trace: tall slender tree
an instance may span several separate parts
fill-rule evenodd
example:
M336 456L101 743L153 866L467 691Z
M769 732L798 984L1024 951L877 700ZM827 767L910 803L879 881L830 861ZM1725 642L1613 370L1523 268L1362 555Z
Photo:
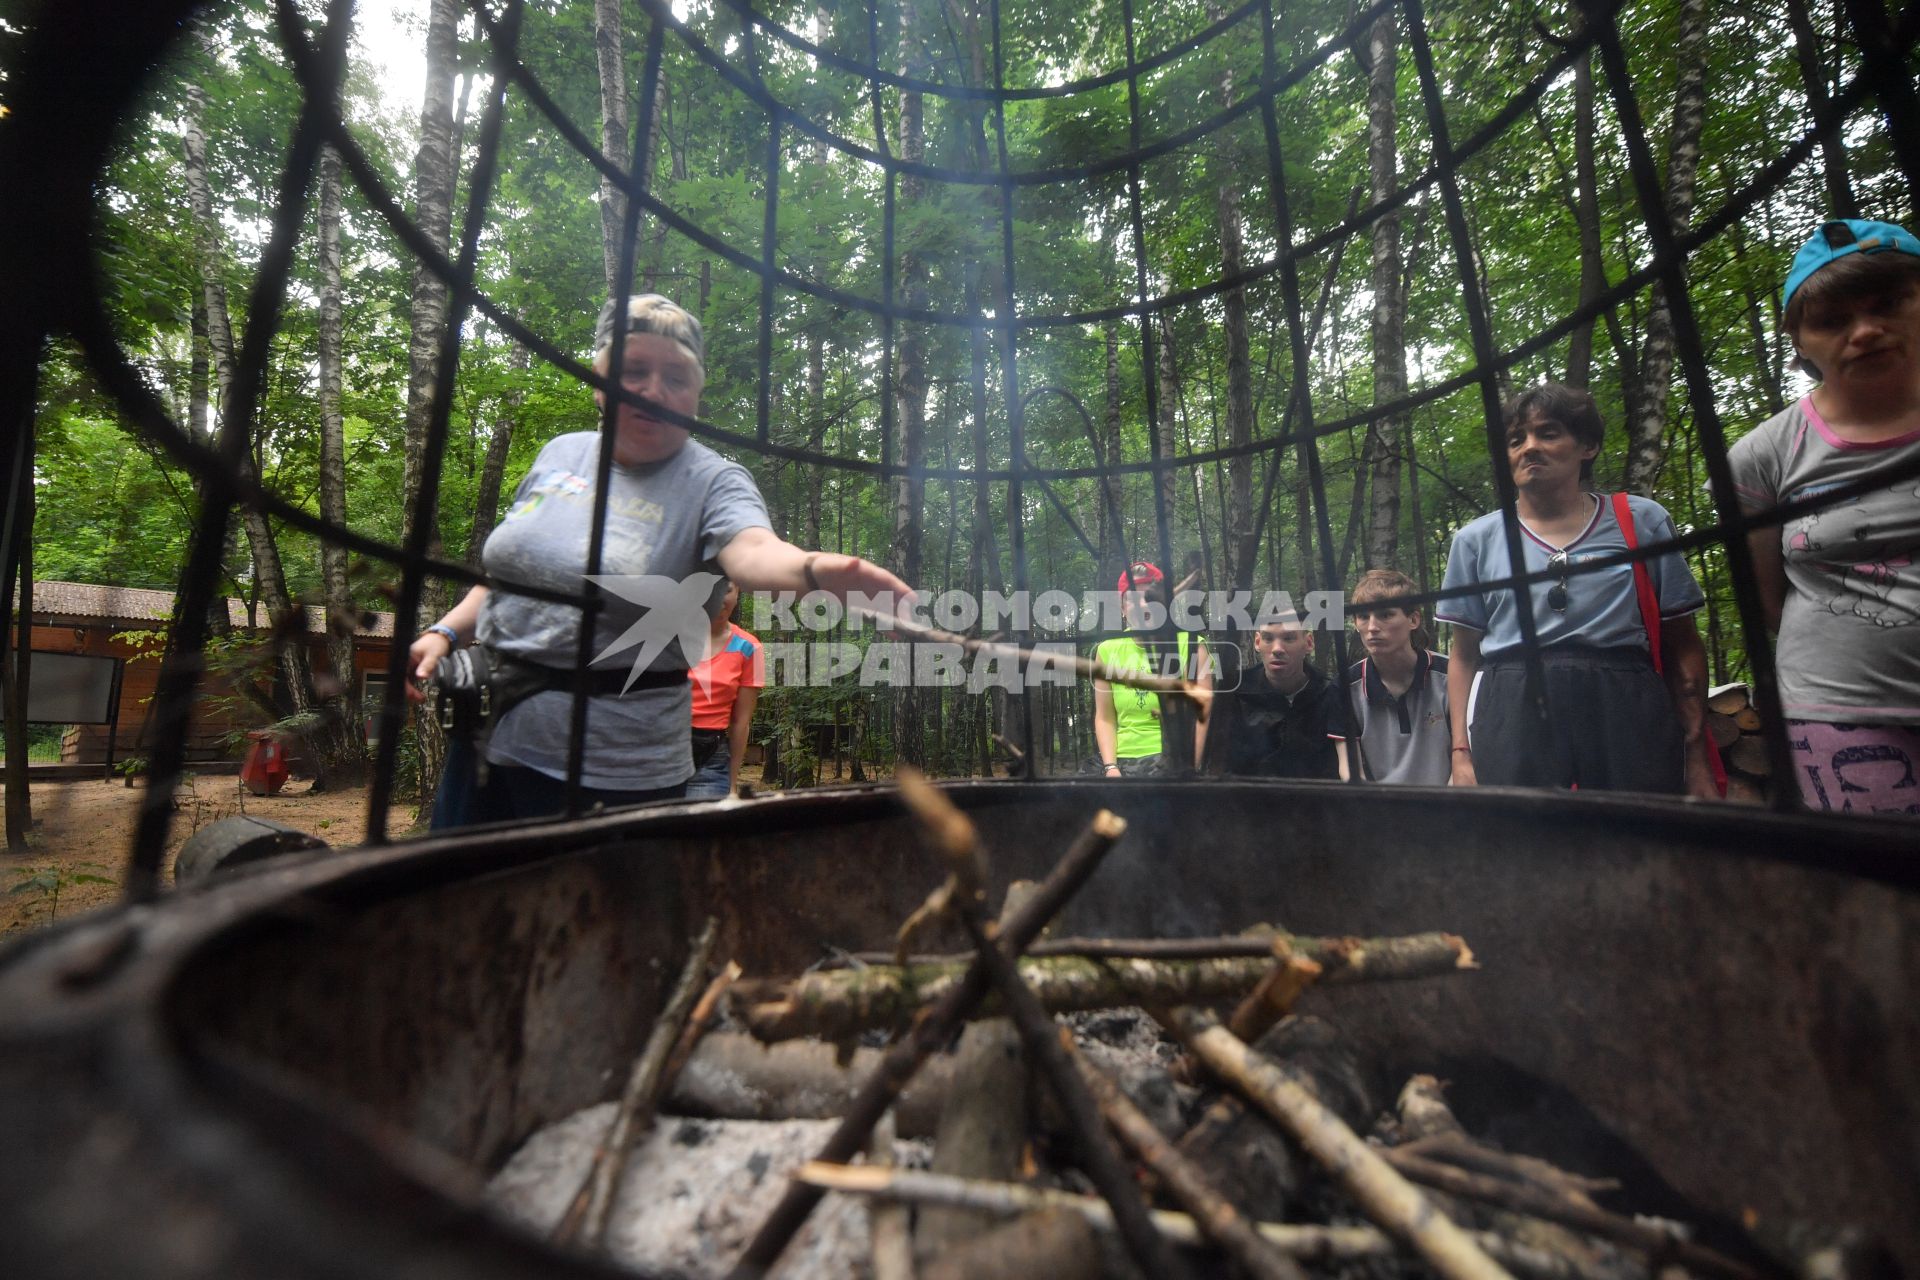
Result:
M1404 206L1386 213L1371 228L1373 401L1376 407L1405 397L1407 381L1404 337L1406 301L1402 286L1401 222ZM1395 12L1389 8L1371 27L1367 40L1370 196L1376 203L1390 196L1398 183L1396 100L1397 74L1397 29ZM1364 459L1370 504L1365 544L1366 567L1397 567L1399 546L1403 417L1397 414L1371 422L1367 431Z
M601 149L614 163L624 166L628 158L627 88L624 55L622 0L594 0L594 39L600 87ZM625 195L618 185L603 175L599 187L599 205L604 271L608 296L614 291L619 264L621 231L625 214Z
M1707 0L1681 0L1676 48L1679 72L1670 127L1664 200L1670 226L1677 235L1686 232L1695 203L1706 99L1706 43L1708 15ZM1651 492L1664 460L1669 397L1676 352L1671 306L1664 289L1656 284L1648 316L1639 372L1639 390L1628 416L1629 445L1625 481L1626 488L1637 493Z
M344 528L347 518L347 488L343 413L341 409L343 328L341 237L341 157L328 145L320 156L317 242L319 278L316 390L320 422L319 500L322 519ZM326 610L332 686L326 699L331 719L326 731L315 739L329 762L324 776L337 781L360 772L365 762L354 641L358 611L351 597L346 549L335 541L322 540L319 551Z

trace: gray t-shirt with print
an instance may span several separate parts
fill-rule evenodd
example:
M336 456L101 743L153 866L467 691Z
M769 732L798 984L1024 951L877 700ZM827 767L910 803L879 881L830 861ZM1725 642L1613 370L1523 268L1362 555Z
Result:
M1576 644L1605 648L1648 648L1647 632L1639 606L1632 566L1623 562L1606 569L1567 575L1567 609L1553 610L1548 600L1554 583L1550 575L1531 584L1532 612L1540 645ZM1482 632L1481 653L1487 657L1519 649L1523 640L1515 592L1509 586L1438 600L1435 610L1436 619ZM1470 521L1453 536L1443 586L1450 589L1511 576L1500 511ZM1704 606L1704 594L1679 551L1670 551L1644 561L1664 620L1695 612ZM1570 566L1626 552L1626 540L1608 500L1595 493L1592 517L1583 532L1566 546ZM1667 511L1651 499L1628 496L1638 542L1643 546L1672 539L1676 532ZM1522 525L1523 566L1530 572L1546 574L1553 548Z
M1789 717L1823 722L1920 724L1920 479L1911 478L1785 523L1779 529L1788 586L1777 644L1776 663L1784 710ZM1734 445L1729 458L1739 499L1749 511L1811 497L1920 456L1920 431L1870 445L1838 437L1807 398L1759 425Z
M518 488L511 509L484 545L483 564L494 583L479 619L476 639L510 656L545 666L571 669L578 660L579 609L512 593L508 584L522 583L571 592L582 592L590 541L599 435L584 431L556 437L543 448ZM602 569L604 575L655 575L682 581L701 571L717 572L717 554L739 531L770 525L764 502L746 469L691 440L676 455L660 462L612 468ZM692 775L690 688L684 680L675 685L590 698L581 785L605 790L646 790L674 785ZM572 694L551 690L531 696L500 719L489 740L486 757L493 763L525 766L555 777L565 777ZM632 646L606 653L648 610L605 590L593 644L594 670L626 670L637 655ZM654 669L686 668L688 663L676 640L648 665Z

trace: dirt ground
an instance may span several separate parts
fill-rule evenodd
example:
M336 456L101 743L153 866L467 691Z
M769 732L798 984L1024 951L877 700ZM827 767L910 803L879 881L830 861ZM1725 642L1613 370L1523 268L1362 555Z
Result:
M0 938L113 903L119 896L124 864L132 842L145 782L128 789L120 779L34 783L32 790L33 833L30 852L24 857L0 851ZM365 786L314 794L306 780L292 780L278 796L252 796L240 788L237 776L192 776L175 797L175 815L166 855L166 878L179 848L194 832L223 817L244 814L284 823L343 846L362 842L368 798ZM389 816L389 834L400 835L415 825L415 807L397 802Z

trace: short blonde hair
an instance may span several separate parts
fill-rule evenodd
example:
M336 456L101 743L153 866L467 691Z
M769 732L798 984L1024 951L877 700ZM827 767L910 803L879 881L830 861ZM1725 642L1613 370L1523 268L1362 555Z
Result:
M699 319L663 295L650 293L630 296L626 299L627 333L650 333L671 340L684 347L704 374L704 335ZM610 298L600 310L596 325L593 351L596 362L611 348L618 303Z

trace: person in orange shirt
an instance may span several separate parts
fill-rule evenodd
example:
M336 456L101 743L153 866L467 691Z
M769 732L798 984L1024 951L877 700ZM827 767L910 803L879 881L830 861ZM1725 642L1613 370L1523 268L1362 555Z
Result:
M692 690L692 732L695 775L688 781L685 797L690 800L722 799L734 793L760 689L765 685L765 655L757 638L731 621L740 596L739 586L729 580L709 634L708 657L688 671Z

